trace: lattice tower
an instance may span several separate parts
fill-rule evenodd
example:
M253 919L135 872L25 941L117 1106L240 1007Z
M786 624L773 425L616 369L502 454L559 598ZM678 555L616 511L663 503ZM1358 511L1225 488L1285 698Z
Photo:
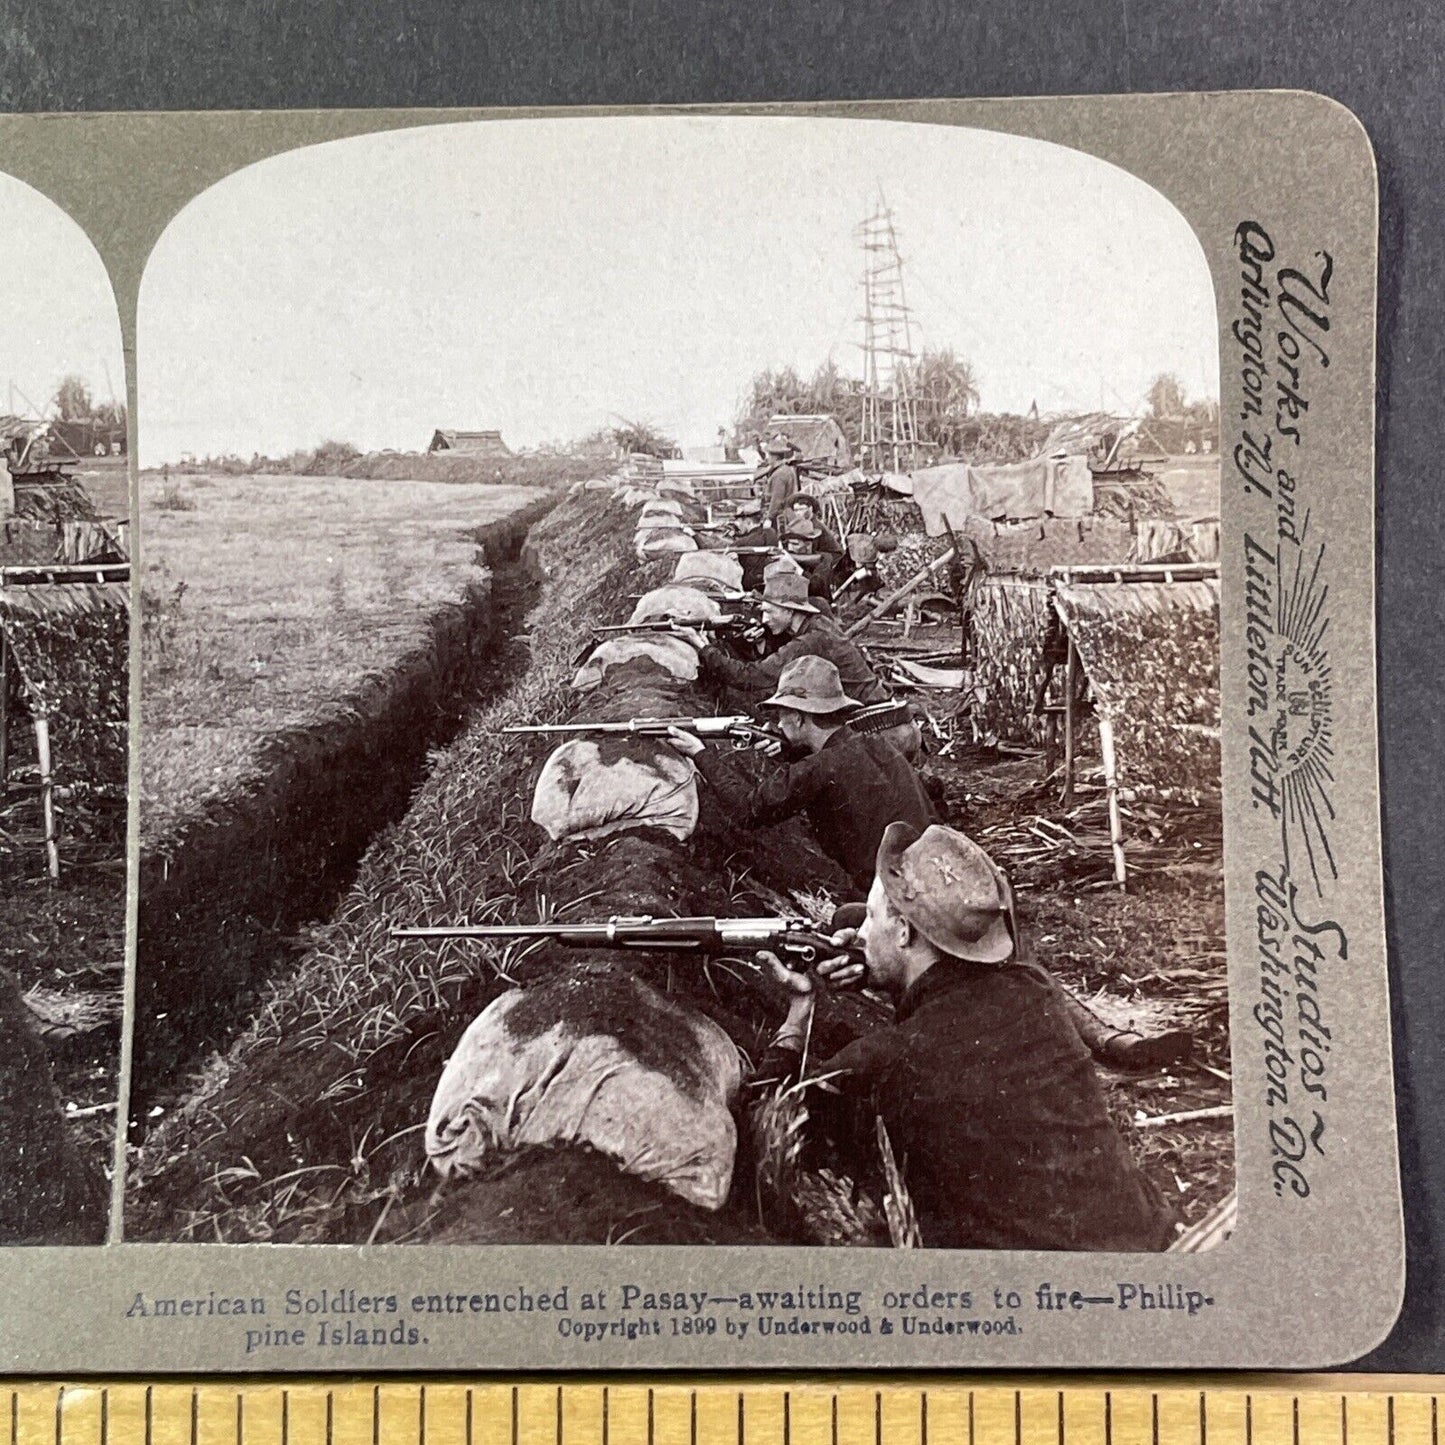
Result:
M864 252L863 306L864 402L859 451L860 466L869 471L907 471L915 462L918 443L916 404L911 382L914 361L912 313L907 303L897 234L892 211L881 198L872 212L856 229Z

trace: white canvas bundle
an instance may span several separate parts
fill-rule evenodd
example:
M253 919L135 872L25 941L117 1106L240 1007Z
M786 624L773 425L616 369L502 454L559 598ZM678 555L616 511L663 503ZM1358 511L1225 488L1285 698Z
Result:
M443 1177L465 1177L479 1169L493 1152L543 1144L585 1144L615 1159L624 1171L661 1184L700 1207L715 1210L727 1200L738 1138L730 1107L741 1083L741 1063L736 1047L716 1023L626 976L511 991L495 999L470 1025L444 1069L431 1105L425 1137L428 1160ZM669 1070L645 1063L620 1039L592 1022L599 1012L622 1013L634 1028L667 1047L646 1052L676 1060ZM508 1025L523 1003L557 1021L542 1031ZM597 991L613 989L618 997L599 1000Z
M677 554L697 551L697 542L684 531L664 531L655 529L645 533L639 533L635 540L635 554L641 562Z
M534 791L531 818L554 841L565 839L597 839L645 827L663 829L681 841L691 836L698 824L699 808L695 766L662 741L647 738L607 739L607 759L603 755L604 743L590 738L576 738L557 747L544 766Z
M736 593L743 590L743 570L740 562L730 553L715 551L697 551L680 557L673 575L674 583L693 585L708 584L705 590L717 590Z
M587 691L599 686L611 668L639 660L646 660L654 663L679 680L686 682L696 681L699 671L697 650L682 638L666 635L637 634L609 638L598 646L586 659L574 677L571 686L577 691Z
M690 531L679 514L668 512L645 512L639 519L636 525L636 534L640 535L656 531Z
M723 614L718 601L693 586L669 584L651 590L643 594L635 605L629 621L633 623L660 620L671 620L684 623L709 622L718 620Z

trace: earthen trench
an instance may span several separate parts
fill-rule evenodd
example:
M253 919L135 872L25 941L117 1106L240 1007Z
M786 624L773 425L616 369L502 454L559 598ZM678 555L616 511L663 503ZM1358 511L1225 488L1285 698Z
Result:
M472 708L504 688L525 657L525 648L511 645L513 628L539 581L527 541L530 530L557 502L551 495L477 530L476 539L488 576L430 618L429 637L358 702L349 717L322 730L295 730L272 740L267 784L208 825L196 828L175 853L142 855L140 867L135 1048L131 1093L132 1137L142 1137L149 1107L182 1088L185 1076L238 1032L263 986L283 975L298 955L294 937L311 921L326 919L354 877L359 859L377 833L403 815L425 774L429 755L457 735Z

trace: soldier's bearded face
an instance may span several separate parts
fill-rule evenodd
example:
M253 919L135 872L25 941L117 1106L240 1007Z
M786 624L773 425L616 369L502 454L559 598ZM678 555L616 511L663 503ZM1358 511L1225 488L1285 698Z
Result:
M764 602L762 606L762 619L766 630L774 635L780 635L789 627L792 615L787 609L779 607L771 603Z
M894 911L888 901L881 882L875 878L868 896L865 919L858 933L858 940L865 952L866 984L871 987L890 989L903 975L903 946L909 926Z
M779 708L778 713L778 725L787 745L795 748L800 745L805 721L803 715L789 708Z

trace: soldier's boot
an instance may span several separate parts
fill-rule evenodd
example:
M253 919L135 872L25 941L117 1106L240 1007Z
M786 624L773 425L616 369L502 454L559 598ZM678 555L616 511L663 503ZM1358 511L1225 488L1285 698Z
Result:
M1121 1030L1107 1023L1068 989L1061 986L1068 1013L1080 1037L1096 1058L1112 1067L1127 1070L1143 1070L1183 1063L1190 1057L1193 1049L1193 1036L1185 1030L1168 1030L1149 1037L1133 1030Z

